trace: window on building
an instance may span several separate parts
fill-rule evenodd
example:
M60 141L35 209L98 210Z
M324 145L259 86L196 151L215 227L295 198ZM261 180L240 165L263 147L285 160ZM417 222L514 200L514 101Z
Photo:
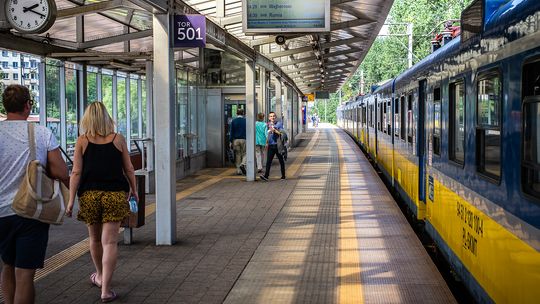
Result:
M17 52L12 52L12 57L17 57L18 56Z
M463 80L460 80L449 85L450 102L449 107L450 108L449 115L449 147L450 145L449 154L450 160L460 164L464 164L465 131L465 89Z
M14 80L18 80L19 78L19 74L17 73L13 73L13 78Z
M9 66L9 62L5 61L3 61L2 64L2 68L7 69Z
M29 62L23 62L23 67L25 68L29 68Z
M522 85L523 99L523 133L521 175L521 180L522 188L524 192L540 201L540 57L532 62L525 65L523 69L523 73L522 77L523 81Z
M7 73L0 72L1 78L5 80L8 80L9 78L9 74Z
M441 88L435 88L433 95L433 125L432 123L433 128L432 145L433 153L440 156L441 152L440 150L441 144Z
M37 67L37 63L36 60L30 60L30 66L31 68L35 68Z
M36 79L36 74L35 73L31 73L30 75L30 79Z
M29 73L24 73L23 75L23 79L29 79Z
M8 55L8 51L3 50L2 52L2 56L4 57L7 57Z
M477 129L476 134L477 168L478 172L498 181L501 176L501 129L500 118L501 104L500 100L501 92L501 85L500 76L497 71L493 71L480 75L477 90Z
M12 67L14 68L18 68L18 64L19 65L17 61L13 61L15 62L12 62Z

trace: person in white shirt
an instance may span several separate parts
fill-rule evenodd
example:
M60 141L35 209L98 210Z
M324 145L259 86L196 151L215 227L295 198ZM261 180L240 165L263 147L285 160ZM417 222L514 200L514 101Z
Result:
M10 85L4 90L2 103L7 112L6 120L0 122L0 254L2 262L1 287L5 303L33 303L35 298L34 279L36 269L43 267L48 238L49 225L33 219L29 219L18 216L10 208L25 174L25 170L30 159L27 119L31 111L33 103L28 89L20 85ZM69 181L68 170L65 162L61 156L58 142L50 130L41 126L34 126L35 138L36 158L45 166L50 177L60 180L68 187Z

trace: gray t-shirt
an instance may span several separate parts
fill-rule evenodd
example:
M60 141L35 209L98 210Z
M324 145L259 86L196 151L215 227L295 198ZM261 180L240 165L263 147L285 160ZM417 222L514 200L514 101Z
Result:
M12 121L0 121L0 217L5 217L15 214L10 207L16 194L23 179L30 156L28 136L28 122L20 120L14 120ZM44 167L47 162L47 152L55 149L59 147L57 140L50 130L44 127L35 125L36 157Z

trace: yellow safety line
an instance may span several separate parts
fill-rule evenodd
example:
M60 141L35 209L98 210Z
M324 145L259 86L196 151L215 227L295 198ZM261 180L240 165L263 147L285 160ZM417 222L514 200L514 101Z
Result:
M360 272L360 268L359 247L352 203L352 194L351 194L347 168L343 153L343 147L336 131L332 129L339 152L340 174L340 198L339 249L339 266L338 273L339 277L338 294L338 303L364 303Z
M83 255L89 251L89 239L87 237L81 241L62 251L47 259L44 264L44 268L36 271L35 281L39 280L70 263ZM216 183L226 178L236 177L231 175L236 169L228 169L221 173L201 183L191 187L176 194L176 201L183 199ZM318 130L311 140L310 143L295 160L289 171L291 175L295 175L304 160L316 141L319 132ZM145 215L149 216L155 213L156 207L155 201L145 206ZM0 304L3 300L1 294L0 296Z

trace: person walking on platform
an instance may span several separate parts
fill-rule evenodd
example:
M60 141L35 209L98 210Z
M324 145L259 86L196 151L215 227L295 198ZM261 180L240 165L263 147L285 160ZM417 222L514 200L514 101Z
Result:
M88 228L90 243L90 252L96 271L90 276L90 280L93 285L101 288L101 299L103 303L114 301L118 296L111 288L112 275L116 265L117 257L117 240L120 223L130 212L127 201L130 196L138 201L137 191L133 166L130 160L126 141L122 135L114 132L114 123L102 102L93 102L87 107L80 124L80 135L76 142L73 166L70 182L70 196L66 214L71 217L76 194L79 196L79 211L77 215L77 219L86 223Z
M48 240L49 225L34 219L25 218L15 214L11 207L14 199L25 176L27 166L30 160L29 131L30 123L26 121L30 114L33 104L28 88L20 85L11 85L6 87L2 95L3 106L7 112L7 120L0 122L0 254L2 262L1 281L2 292L5 303L34 303L35 297L34 280L36 269L43 268ZM68 168L61 155L58 142L52 132L43 126L35 125L33 131L35 146L35 156L46 169L49 177L60 180L67 186L69 182Z
M257 164L258 173L261 173L262 171L263 158L265 149L267 142L267 133L268 129L266 124L264 121L264 113L260 113L257 115L256 130L256 146L255 148Z
M237 117L232 120L231 124L230 139L230 143L235 153L235 163L237 170L238 175L242 174L246 175L246 167L245 169L246 161L246 120L244 116L244 110L238 107L237 113Z
M283 156L278 149L278 142L280 136L284 133L282 121L277 121L277 117L274 111L269 113L268 132L268 146L266 167L265 174L260 176L261 180L268 181L271 166L274 156L277 156L280 164L281 174L281 179L284 180L286 179L285 170L285 165Z

